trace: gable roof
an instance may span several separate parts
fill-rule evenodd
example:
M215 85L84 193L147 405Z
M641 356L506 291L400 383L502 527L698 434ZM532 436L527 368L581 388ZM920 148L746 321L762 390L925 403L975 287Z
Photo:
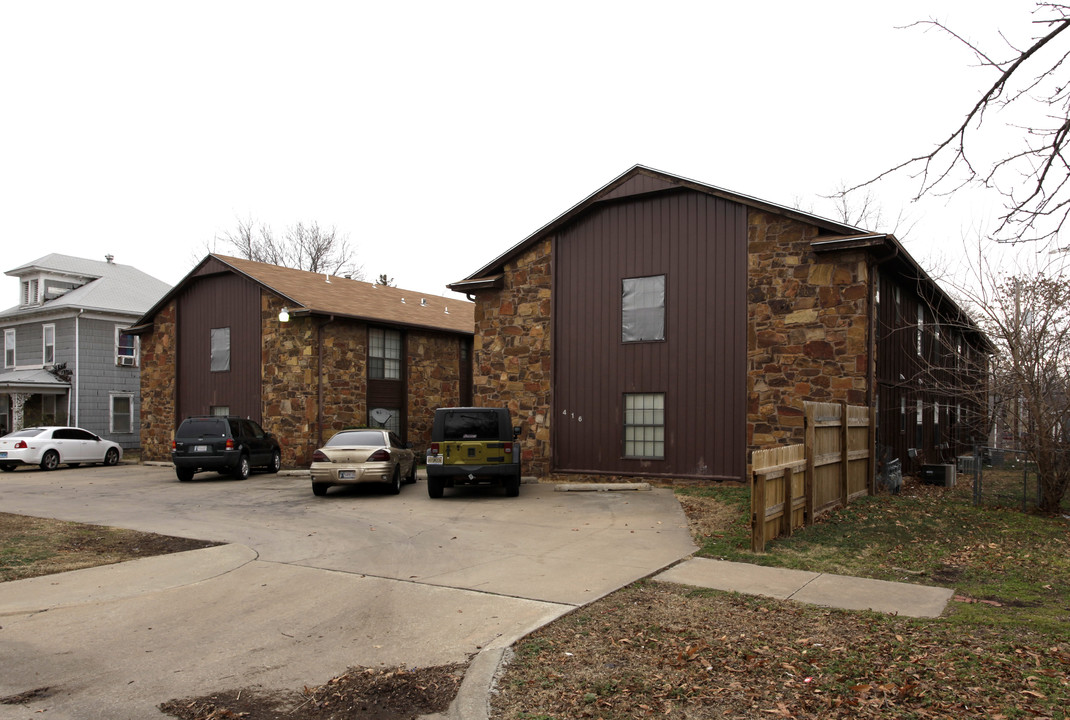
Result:
M474 331L474 304L455 297L450 298L393 287L378 285L348 278L278 266L249 260L210 253L151 309L137 321L134 332L147 330L155 314L169 301L200 277L229 272L235 273L246 278L283 299L291 316L312 314L327 315L473 335Z
M169 285L131 266L58 254L50 254L4 273L9 276L20 277L43 275L67 278L84 284L60 296L37 305L12 307L0 313L0 317L24 315L59 309L76 309L137 315L143 313L170 289Z
M828 233L839 236L865 233L862 229L715 186L695 181L640 165L636 165L625 172L463 280L448 284L449 288L457 292L466 292L494 286L506 263L546 237L558 231L597 204L632 197L691 190L802 221L820 228Z

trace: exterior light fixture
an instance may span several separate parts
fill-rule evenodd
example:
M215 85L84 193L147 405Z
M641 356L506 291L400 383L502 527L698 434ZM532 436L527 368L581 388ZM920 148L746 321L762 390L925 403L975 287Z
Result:
M279 321L283 323L289 322L290 316L287 308L284 307L279 313L278 316Z

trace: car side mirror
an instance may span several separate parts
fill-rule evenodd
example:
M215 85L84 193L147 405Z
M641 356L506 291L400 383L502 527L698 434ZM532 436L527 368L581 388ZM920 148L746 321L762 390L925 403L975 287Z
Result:
M407 449L413 449L414 446L412 442L406 442L404 446Z
M515 439L521 434L522 430L523 429L519 426L514 426L513 429L514 439Z

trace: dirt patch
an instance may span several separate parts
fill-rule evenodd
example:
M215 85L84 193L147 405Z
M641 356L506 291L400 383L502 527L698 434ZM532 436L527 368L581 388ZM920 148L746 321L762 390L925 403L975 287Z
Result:
M233 690L202 697L168 701L158 706L162 712L184 720L214 720L226 718L245 718L255 720L414 720L422 715L445 712L457 694L466 666L459 664L417 669L386 669L354 668L322 685L299 692L268 692L257 689Z
M700 545L705 538L718 536L727 531L738 519L740 514L739 509L726 504L713 497L687 495L682 493L677 493L676 497L687 517L691 534Z
M215 546L220 543L193 539L139 532L131 530L4 513L0 513L0 582L22 579L115 563L137 558L161 555Z

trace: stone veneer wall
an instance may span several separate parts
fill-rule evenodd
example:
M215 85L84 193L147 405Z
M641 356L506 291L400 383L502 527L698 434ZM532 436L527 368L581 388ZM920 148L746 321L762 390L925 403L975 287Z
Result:
M862 252L816 255L809 247L818 229L798 221L751 209L748 218L748 379L747 435L748 451L778 444L803 441L803 401L865 403L868 358L868 265Z
M473 403L478 406L507 406L515 422L523 428L521 436L523 474L547 478L550 470L551 362L551 302L552 282L551 241L547 239L538 243L505 266L503 290L481 291L475 314Z
M172 300L156 314L152 332L141 336L140 357L140 414L140 439L142 460L159 461L169 461L176 418L176 380L175 373L177 354L176 303Z
M323 325L323 442L343 427L365 425L367 421L365 365L367 354L367 328L363 323L347 320L326 321L325 317L293 316L287 324L279 322L277 316L284 304L283 299L262 290L262 418L264 427L279 437L283 450L283 465L289 467L307 466L320 443L318 428L319 327Z
M460 344L466 341L458 336L409 331L407 337L408 379L407 440L413 444L418 457L422 457L430 443L434 412L437 407L452 407L461 405L459 377L460 371Z

